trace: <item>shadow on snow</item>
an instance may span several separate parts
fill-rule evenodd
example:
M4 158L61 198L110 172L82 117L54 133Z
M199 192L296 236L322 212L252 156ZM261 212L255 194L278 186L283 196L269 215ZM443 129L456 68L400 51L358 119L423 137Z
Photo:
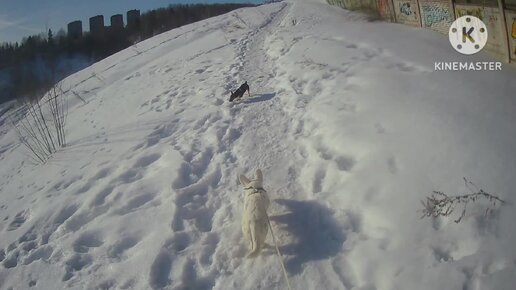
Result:
M289 232L293 235L295 242L280 247L280 251L286 256L292 256L287 260L286 267L289 272L294 275L300 273L304 264L308 262L330 258L338 254L341 250L342 245L346 238L342 230L333 216L333 212L328 208L321 204L315 201L301 201L281 199L274 200L279 204L286 207L290 212L283 215L271 216L270 219L276 223L281 225L281 228Z
M241 102L248 104L262 102L270 100L276 96L276 93L265 93L263 94L257 94L257 96L252 98L245 99Z

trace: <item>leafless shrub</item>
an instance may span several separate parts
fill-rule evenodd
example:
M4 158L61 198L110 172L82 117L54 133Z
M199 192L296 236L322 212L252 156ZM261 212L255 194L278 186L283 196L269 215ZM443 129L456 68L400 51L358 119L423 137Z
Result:
M426 201L421 201L423 209L419 211L423 214L420 218L431 217L435 218L440 216L447 217L451 215L457 207L462 206L462 211L459 217L453 221L458 224L464 217L466 213L466 208L469 203L473 203L481 199L488 201L490 204L485 211L485 215L487 215L494 210L494 208L505 203L505 201L494 195L486 192L482 189L479 188L471 182L464 178L465 185L469 189L471 193L457 196L451 196L439 191L435 191L428 197L426 197Z
M55 135L57 138L57 144L61 147L66 146L66 140L65 127L68 110L67 102L61 87L61 82L52 87L47 96L47 104L49 108L50 112L51 119L54 126L55 131Z
M65 129L68 107L64 94L61 88L61 84L57 83L41 98L24 98L21 105L10 118L13 127L18 136L20 141L29 151L33 159L39 163L44 163L61 147L66 146L66 138Z

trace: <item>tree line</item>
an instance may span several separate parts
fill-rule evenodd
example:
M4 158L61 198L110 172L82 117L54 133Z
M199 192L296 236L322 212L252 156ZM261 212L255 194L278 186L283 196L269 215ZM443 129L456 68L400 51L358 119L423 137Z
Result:
M67 34L62 28L56 34L51 30L44 34L34 35L23 38L21 42L0 44L0 103L13 99L24 97L34 98L49 90L57 82L69 75L91 64L141 41L163 32L185 25L211 17L223 14L239 8L253 6L252 4L180 4L143 12L138 21L117 30L107 26L101 35L93 35L87 31L77 38Z

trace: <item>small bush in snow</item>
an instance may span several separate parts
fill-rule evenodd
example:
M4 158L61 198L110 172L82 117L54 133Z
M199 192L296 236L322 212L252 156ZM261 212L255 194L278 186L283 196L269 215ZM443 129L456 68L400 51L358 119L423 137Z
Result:
M23 100L20 108L13 114L17 115L11 117L11 122L18 136L20 141L29 151L33 159L37 162L44 163L56 152L58 148L66 146L66 140L65 127L68 108L64 94L60 84L56 84L41 98L31 99L27 98Z
M459 217L454 222L458 223L462 220L466 213L466 209L468 204L482 199L487 200L490 204L490 206L486 208L485 215L489 214L495 207L505 203L505 201L496 196L486 192L482 189L478 189L473 183L464 178L467 187L472 193L455 196L451 196L439 191L434 191L425 201L421 201L423 208L420 212L423 214L421 218L428 217L433 217L435 218L440 216L447 217L451 215L457 206L462 206L462 211ZM470 186L476 187L474 191Z

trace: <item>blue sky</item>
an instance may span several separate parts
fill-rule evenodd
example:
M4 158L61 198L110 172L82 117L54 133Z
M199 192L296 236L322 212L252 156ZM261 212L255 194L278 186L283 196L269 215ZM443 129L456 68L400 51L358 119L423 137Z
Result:
M82 20L84 30L88 30L89 26L88 21L89 17L102 14L106 25L110 24L109 16L116 14L123 14L125 23L125 14L127 10L138 9L142 12L152 9L179 3L219 3L223 2L242 3L259 3L263 1L251 0L183 0L179 1L165 0L0 0L0 42L11 42L20 41L23 37L48 31L49 27L55 33L62 28L66 31L66 27L69 22L76 20Z

